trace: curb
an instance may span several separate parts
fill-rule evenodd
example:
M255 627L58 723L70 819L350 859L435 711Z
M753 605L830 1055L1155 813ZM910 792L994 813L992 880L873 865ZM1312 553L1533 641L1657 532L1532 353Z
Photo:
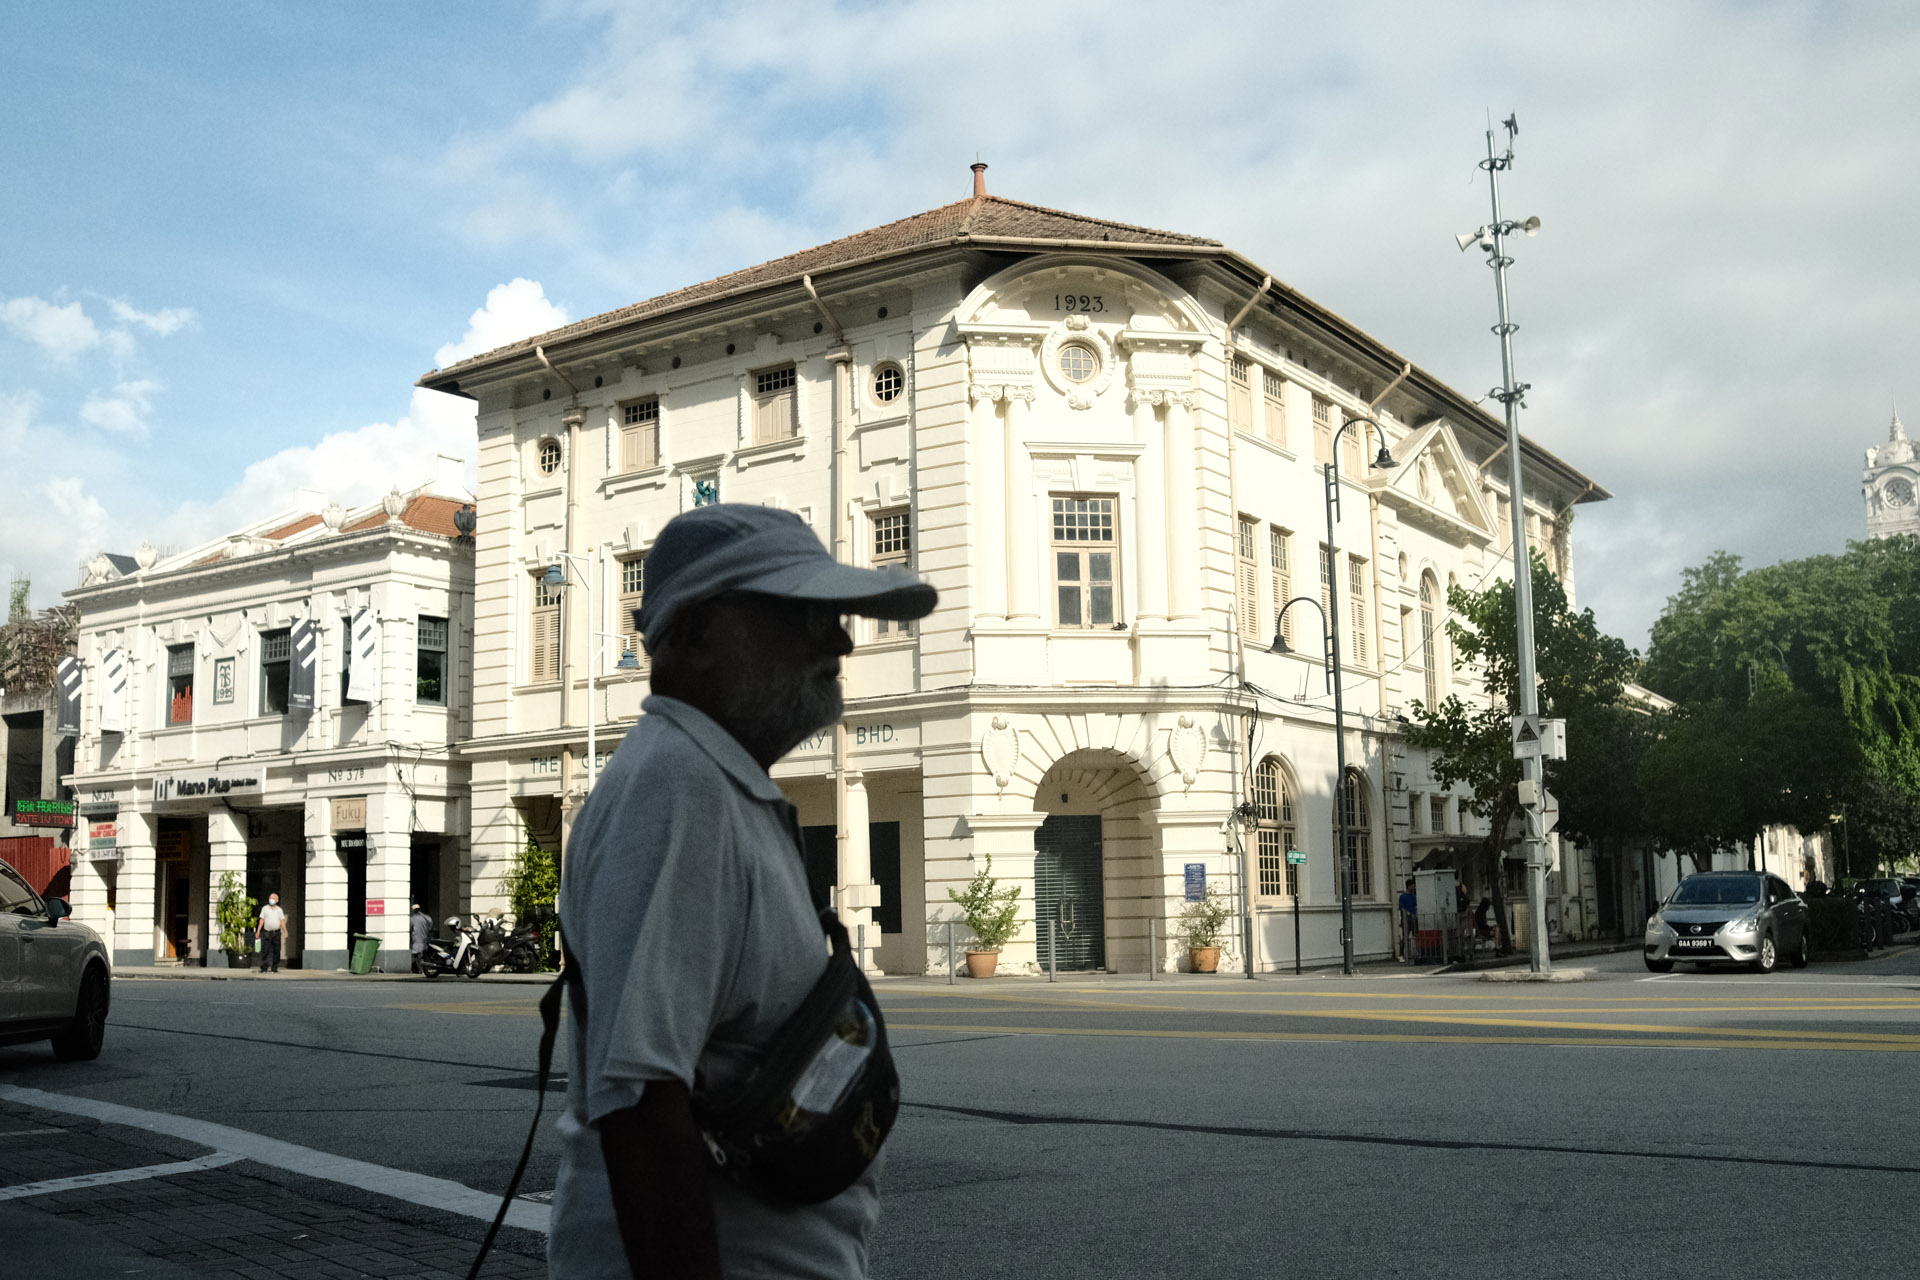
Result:
M550 973L530 974L485 974L476 979L465 979L449 974L438 980L411 973L374 973L355 975L346 970L288 970L277 974L265 975L249 970L119 968L111 976L117 981L230 981L282 983L328 981L437 983L443 981L451 985L528 985L549 983L555 975Z
M1588 981L1594 970L1573 968L1569 969L1556 969L1538 973L1528 970L1502 969L1481 972L1478 976L1479 982L1512 984L1527 983L1567 983Z

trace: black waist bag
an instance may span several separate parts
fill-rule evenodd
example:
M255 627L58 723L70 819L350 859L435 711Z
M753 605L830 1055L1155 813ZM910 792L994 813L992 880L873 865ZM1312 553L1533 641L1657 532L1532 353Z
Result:
M764 1059L746 1081L724 1098L712 1097L698 1080L692 1095L693 1114L715 1165L733 1181L773 1201L812 1205L835 1197L859 1179L875 1159L898 1114L899 1086L879 1008L868 981L854 959L846 930L831 911L822 911L819 917L833 947L827 968L777 1034Z

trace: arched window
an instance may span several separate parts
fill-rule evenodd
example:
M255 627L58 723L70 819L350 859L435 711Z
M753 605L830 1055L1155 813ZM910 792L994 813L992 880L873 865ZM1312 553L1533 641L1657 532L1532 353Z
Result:
M1268 757L1261 762L1255 772L1253 794L1259 875L1259 891L1262 896L1298 896L1298 866L1287 862L1286 853L1298 845L1294 791L1286 771L1274 757Z
M1422 575L1419 588L1420 622L1420 661L1423 669L1425 704L1429 710L1436 708L1440 700L1441 683L1437 658L1438 606L1438 582L1430 572Z
M1350 867L1354 877L1351 892L1355 898L1370 898L1374 896L1374 883L1370 813L1367 784L1359 771L1350 768L1345 777L1341 795L1345 842L1342 852L1341 872L1345 875Z

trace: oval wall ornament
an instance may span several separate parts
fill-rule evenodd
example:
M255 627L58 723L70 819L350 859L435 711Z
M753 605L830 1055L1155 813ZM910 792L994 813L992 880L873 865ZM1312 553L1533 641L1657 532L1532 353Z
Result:
M995 715L991 720L989 728L982 734L981 747L983 761L997 788L1004 789L1009 783L1020 756L1019 736L1005 716Z
M1184 787L1191 787L1196 780L1206 749L1205 732L1197 726L1191 714L1181 714L1175 727L1169 731L1169 756L1179 773Z

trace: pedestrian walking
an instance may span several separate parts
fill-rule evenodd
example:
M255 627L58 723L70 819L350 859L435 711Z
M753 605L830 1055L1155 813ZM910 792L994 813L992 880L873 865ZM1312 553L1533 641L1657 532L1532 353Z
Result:
M261 907L256 923L256 936L259 941L259 973L277 973L289 933L286 914L280 906L277 893L271 893L265 906Z
M421 905L417 902L412 904L409 920L410 935L411 968L414 973L420 973L423 955L432 932L432 918L423 911Z
M906 622L931 612L936 592L908 571L860 569L836 563L800 517L771 507L715 504L683 513L663 526L645 562L640 629L651 660L651 695L574 823L559 909L571 970L570 1067L548 1253L554 1280L586 1277L768 1275L856 1280L867 1275L868 1238L878 1213L878 1135L854 1126L863 1157L814 1204L730 1178L698 1117L740 1093L828 967L820 920L811 902L794 810L767 772L774 761L842 715L841 660L854 646L841 620L849 613Z
M1398 916L1400 929L1402 959L1410 963L1414 960L1414 946L1416 926L1417 900L1415 879L1407 878L1403 892L1398 896Z

